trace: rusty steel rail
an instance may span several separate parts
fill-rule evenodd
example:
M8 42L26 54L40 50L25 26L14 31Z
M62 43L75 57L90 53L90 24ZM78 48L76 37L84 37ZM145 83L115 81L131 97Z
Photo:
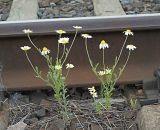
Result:
M33 89L46 88L46 85L40 80L35 78L32 70L29 64L26 59L24 53L20 49L20 47L26 45L30 45L30 44L25 34L22 33L22 29L29 28L33 30L33 34L31 36L36 45L41 48L45 46L51 49L51 53L54 59L56 53L58 35L54 34L56 29L62 29L67 31L69 33L63 36L69 36L72 40L74 31L72 26L79 25L83 27L82 31L79 32L78 36L71 52L69 56L68 61L74 64L75 68L71 72L68 78L67 83L68 87L80 87L94 85L99 85L99 81L94 75L90 69L88 61L85 50L84 41L79 34L86 32L92 34L94 39L90 39L88 45L91 56L95 62L102 62L98 60L101 59L101 52L98 48L99 42L103 39L107 41L110 45L110 49L105 52L106 58L106 64L112 65L114 61L115 56L117 56L119 52L123 42L125 38L122 31L130 27L134 32L136 36L129 37L128 42L136 45L137 49L131 56L128 64L118 83L137 83L142 82L143 79L147 79L152 78L153 71L159 66L160 62L160 22L160 14L154 14L152 15L136 15L128 16L106 17L71 18L58 19L46 20L29 21L15 22L1 22L0 25L0 65L3 66L2 76L4 85L8 90L28 90ZM40 67L44 73L47 71L47 67L43 58L33 49L29 53L29 55L34 64ZM127 54L127 50L124 50L123 57L121 60L120 64L124 62Z

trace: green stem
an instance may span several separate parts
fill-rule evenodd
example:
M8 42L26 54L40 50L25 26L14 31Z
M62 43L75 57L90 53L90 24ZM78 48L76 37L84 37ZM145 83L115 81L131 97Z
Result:
M57 53L57 58L56 58L58 62L59 54L60 43L58 41ZM59 40L61 37L61 33L59 36Z
M130 49L126 60L126 61L124 65L119 73L118 77L116 78L113 84L114 87L116 83L122 74L122 73L124 70L129 60L131 52L131 51Z
M111 108L111 101L110 100L111 98L108 94L106 97L106 106L109 111Z
M29 34L27 34L28 38L30 42L35 48L37 51L41 53L40 49L38 49L38 48L33 42L31 39Z
M85 40L85 46L88 59L91 66L93 72L98 78L102 83L103 84L104 84L103 80L101 78L97 73L97 72L94 67L92 63L92 61L90 57L89 51L88 51L87 38Z
M87 38L85 38L85 44L87 55L89 62L92 68L93 68L92 60L91 60L88 50L87 42Z
M114 66L114 70L115 69L119 61L122 54L123 50L128 38L128 35L127 35L124 42L119 54L119 55Z
M69 120L68 112L67 105L66 93L65 86L63 86L63 91L62 89L63 93L62 91L63 95L63 104L65 115L64 119L67 124L68 124Z
M104 49L103 50L103 65L105 71L105 60Z
M25 50L25 53L26 57L30 64L35 73L36 73L36 70L33 65L29 57L28 56L27 52Z
M30 64L32 68L36 74L38 78L39 78L45 82L49 83L47 79L46 81L37 71L33 65L29 57L28 56L27 52L25 50L25 53L26 57Z
M62 60L64 56L65 52L65 45L63 46L64 48L63 49L63 53L61 59Z
M66 80L69 74L70 69L67 70L66 78Z
M63 62L62 61L62 66L64 64L69 54L74 43L77 35L78 33L78 32L77 30L73 39L70 47L67 53Z
M34 43L31 38L29 34L27 34L28 38L30 42L39 53L41 54L41 50L39 49L38 48ZM45 55L44 58L46 58Z
M129 50L129 53L126 61L122 70L122 72L125 68L129 60L131 52L131 50Z

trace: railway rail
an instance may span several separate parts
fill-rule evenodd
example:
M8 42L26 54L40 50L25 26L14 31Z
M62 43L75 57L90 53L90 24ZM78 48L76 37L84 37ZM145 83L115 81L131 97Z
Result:
M136 45L137 49L132 55L128 64L124 72L118 82L120 84L141 83L145 79L149 79L153 77L153 71L159 66L160 62L160 22L160 14L152 14L150 15L134 15L107 17L98 17L76 18L67 18L47 20L26 21L4 22L0 22L0 60L1 72L3 83L7 90L23 90L40 89L47 88L45 84L40 80L35 78L32 70L29 64L25 58L24 53L20 49L20 47L26 45L30 45L26 35L22 31L23 29L28 28L33 30L33 34L31 36L32 39L37 46L41 48L45 46L52 50L51 54L54 56L57 46L57 42L58 36L54 31L58 29L62 29L68 32L65 36L73 38L74 29L72 29L72 26L79 25L83 27L83 28L79 33L74 46L69 56L68 61L74 64L75 68L71 72L70 76L68 78L67 83L68 87L81 87L93 85L99 85L99 81L94 75L90 69L88 61L85 50L84 41L80 35L80 34L85 32L91 34L94 38L89 40L89 49L91 56L97 61L102 56L98 48L99 42L103 39L109 43L111 47L105 52L106 58L106 63L112 65L115 57L118 53L121 47L125 37L123 36L122 31L129 28L133 30L135 34L133 37L129 37L128 42ZM41 70L45 73L47 70L45 62L41 56L33 49L29 53L31 59L35 65L39 66ZM128 51L124 51L124 57ZM120 61L123 62L123 59Z

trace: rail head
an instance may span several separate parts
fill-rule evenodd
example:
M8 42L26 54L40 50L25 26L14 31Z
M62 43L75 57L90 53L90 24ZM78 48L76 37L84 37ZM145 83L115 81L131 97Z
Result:
M160 14L147 14L143 15L133 15L117 16L89 17L66 18L52 19L38 20L18 21L12 21L0 22L0 37L9 37L24 36L22 30L26 28L29 28L33 30L33 35L54 35L56 30L61 28L70 33L74 32L74 30L71 26L78 25L83 27L82 33L83 32L96 32L115 31L121 31L125 29L130 28L135 30L148 29L160 29Z

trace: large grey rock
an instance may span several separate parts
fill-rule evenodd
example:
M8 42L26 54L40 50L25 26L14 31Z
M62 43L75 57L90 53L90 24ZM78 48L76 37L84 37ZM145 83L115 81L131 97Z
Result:
M121 15L125 15L125 13L121 5L119 0L93 0L94 10L96 15L99 16L112 16Z
M13 21L18 20L16 21L23 20L34 20L38 18L37 16L37 12L39 7L38 6L38 1L36 0L13 0L13 1L9 17L7 20L9 21Z
M137 120L139 128L139 130L160 130L160 105L149 105L147 106L143 106L141 110L137 115Z

